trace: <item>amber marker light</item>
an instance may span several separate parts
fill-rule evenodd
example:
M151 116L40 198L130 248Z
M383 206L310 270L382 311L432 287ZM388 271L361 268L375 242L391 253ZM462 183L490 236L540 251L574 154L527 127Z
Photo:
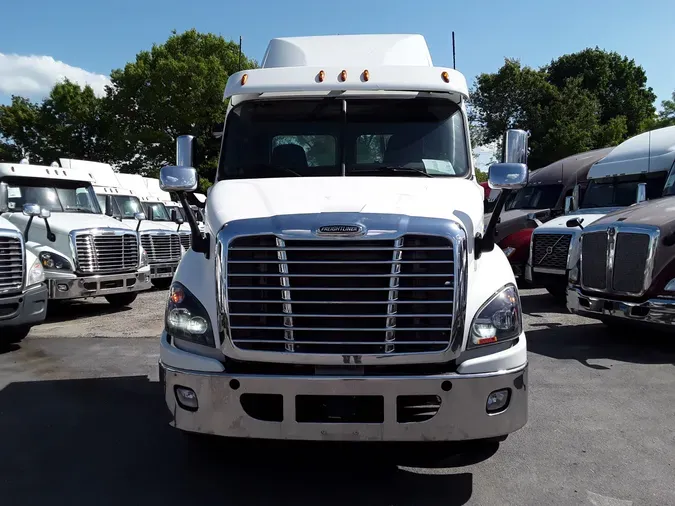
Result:
M449 83L449 74L447 71L443 71L441 74L441 76L444 82Z
M169 296L172 303L177 304L178 304L182 303L185 297L185 294L183 290L179 287L172 287L171 291Z
M245 85L248 79L248 74L243 74L241 78L241 84L242 86Z
M342 82L346 81L347 77L347 72L346 70L342 70L340 74L340 78Z
M368 80L369 82L369 72L366 68L363 73L363 80L367 82Z
M326 75L324 70L321 70L318 74L318 80L319 82L323 82L325 79L325 75Z

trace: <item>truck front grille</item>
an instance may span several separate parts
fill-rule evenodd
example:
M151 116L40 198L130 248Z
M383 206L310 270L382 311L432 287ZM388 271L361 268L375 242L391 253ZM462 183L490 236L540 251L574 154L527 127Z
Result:
M186 251L190 249L191 247L192 237L191 233L181 233L180 236L180 242L183 247Z
M651 237L649 233L630 232L613 229L583 233L582 238L582 261L581 266L582 286L589 289L631 295L641 295L645 290L646 278L650 273L649 264ZM612 258L610 275L606 276L609 269L608 256ZM610 233L614 236L613 240Z
M441 351L449 346L453 316L454 272L453 244L449 239L436 236L406 235L396 240L283 240L273 235L234 238L228 248L227 271L227 296L230 338L239 349L322 354L390 354Z
M571 234L533 234L533 262L532 264L533 268L540 268L566 269L569 249L571 238Z
M124 233L111 232L100 234L80 234L76 236L75 242L79 272L86 273L109 273L135 270L138 266L139 261L138 254L138 237L134 232Z
M150 263L176 262L181 259L181 239L177 233L166 233L158 234L146 233L141 236L141 243L147 254Z
M0 292L21 291L23 284L24 262L24 257L21 238L11 236L0 236Z

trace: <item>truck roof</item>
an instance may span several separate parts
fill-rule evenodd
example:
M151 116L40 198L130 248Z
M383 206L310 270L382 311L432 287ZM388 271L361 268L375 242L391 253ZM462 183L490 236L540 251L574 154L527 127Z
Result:
M642 133L627 140L613 149L611 153L601 160L595 163L591 168L588 175L589 179L593 179L612 176L629 175L635 175L643 173L653 173L670 170L675 158L675 125Z
M85 171L75 169L37 165L14 163L0 163L0 178L7 177L18 177L35 178L52 179L69 180L85 182L91 182L91 176Z
M118 180L117 174L110 164L99 162L75 159L61 158L58 160L62 167L67 168L80 170L86 173L90 176L90 180L95 189L102 189L104 193L109 193L115 195L134 195L131 191L121 186Z
M138 174L118 173L117 175L120 185L130 191L142 201L147 202L155 202L159 200L158 198L150 193L144 181L142 176Z
M309 92L352 91L443 92L451 94L454 99L468 98L468 89L465 77L459 72L450 68L434 67L426 41L421 34L371 34L367 35L334 35L302 37L275 38L270 41L262 61L262 68L242 71L233 74L228 80L224 95L226 99L235 95L289 92Z
M592 165L607 156L614 149L610 147L575 154L554 162L546 166L532 172L528 184L533 185L556 184L572 185L578 182L585 181Z
M159 180L154 178L142 177L147 189L150 194L156 197L163 202L172 202L171 196L169 192L166 192L160 189Z

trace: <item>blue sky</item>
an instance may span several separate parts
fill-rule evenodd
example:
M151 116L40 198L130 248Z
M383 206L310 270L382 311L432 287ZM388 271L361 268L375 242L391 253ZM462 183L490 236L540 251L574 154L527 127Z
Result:
M11 92L39 98L59 76L67 75L101 87L110 71L133 59L138 51L164 41L173 29L181 31L191 28L216 33L236 40L243 35L245 54L260 60L270 37L346 33L422 33L427 40L436 65L452 65L451 30L457 33L457 68L465 74L470 84L480 72L494 72L502 63L504 57L516 57L529 66L539 66L560 55L595 46L627 55L645 68L648 79L660 101L670 97L675 85L675 0L650 0L642 2L623 0L567 0L563 1L537 0L464 2L435 0L344 0L337 2L313 0L251 0L240 2L217 0L113 0L107 3L80 0L16 0L3 2L0 35L0 103L6 103Z

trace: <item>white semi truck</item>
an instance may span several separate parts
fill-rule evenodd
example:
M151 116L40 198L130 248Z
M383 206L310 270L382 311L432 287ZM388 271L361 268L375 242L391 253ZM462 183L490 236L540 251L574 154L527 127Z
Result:
M105 163L63 158L59 160L62 167L76 169L90 176L100 207L103 213L118 220L139 232L141 243L146 253L150 267L150 278L153 286L165 289L170 285L171 280L183 253L180 238L176 230L178 224L166 222L160 210L154 210L155 217L149 216L140 199L149 196L143 187L137 188L139 182L130 175L116 173L110 165ZM138 223L135 217L139 212L145 218Z
M186 431L247 438L322 440L436 441L502 439L525 425L527 418L527 349L517 285L506 257L494 244L494 228L506 196L527 183L527 132L510 130L505 136L505 162L490 166L490 185L503 191L490 224L483 226L483 190L475 179L465 105L469 94L464 76L453 69L434 67L424 38L419 35L362 35L273 39L259 69L237 72L228 79L224 99L229 99L217 175L205 206L205 233L200 233L185 194L198 188L189 136L177 139L177 165L161 169L162 189L178 194L193 232L192 248L182 259L170 290L160 348L160 375L173 426Z
M45 280L44 269L41 262L33 252L25 248L25 240L21 231L8 220L0 216L0 347L20 341L28 335L31 327L42 322L46 315L48 296L48 290ZM8 212L7 192L0 189L0 213ZM22 211L39 216L42 211L37 206L28 205Z
M526 279L534 284L546 287L550 293L562 301L565 301L569 273L578 263L580 252L580 236L583 229L611 212L643 201L661 197L667 175L675 157L675 127L668 127L643 133L629 139L613 149L607 156L594 164L587 175L589 182L579 207L577 196L579 192L575 190L575 197L571 197L572 202L566 206L571 212L547 222L534 230L530 247L530 254L526 269Z
M57 301L104 296L111 305L122 306L132 303L140 290L150 289L150 269L134 228L102 214L88 174L76 170L19 163L0 163L0 200L6 202L2 215L23 232L27 251L39 259L44 269L49 291L49 299Z

